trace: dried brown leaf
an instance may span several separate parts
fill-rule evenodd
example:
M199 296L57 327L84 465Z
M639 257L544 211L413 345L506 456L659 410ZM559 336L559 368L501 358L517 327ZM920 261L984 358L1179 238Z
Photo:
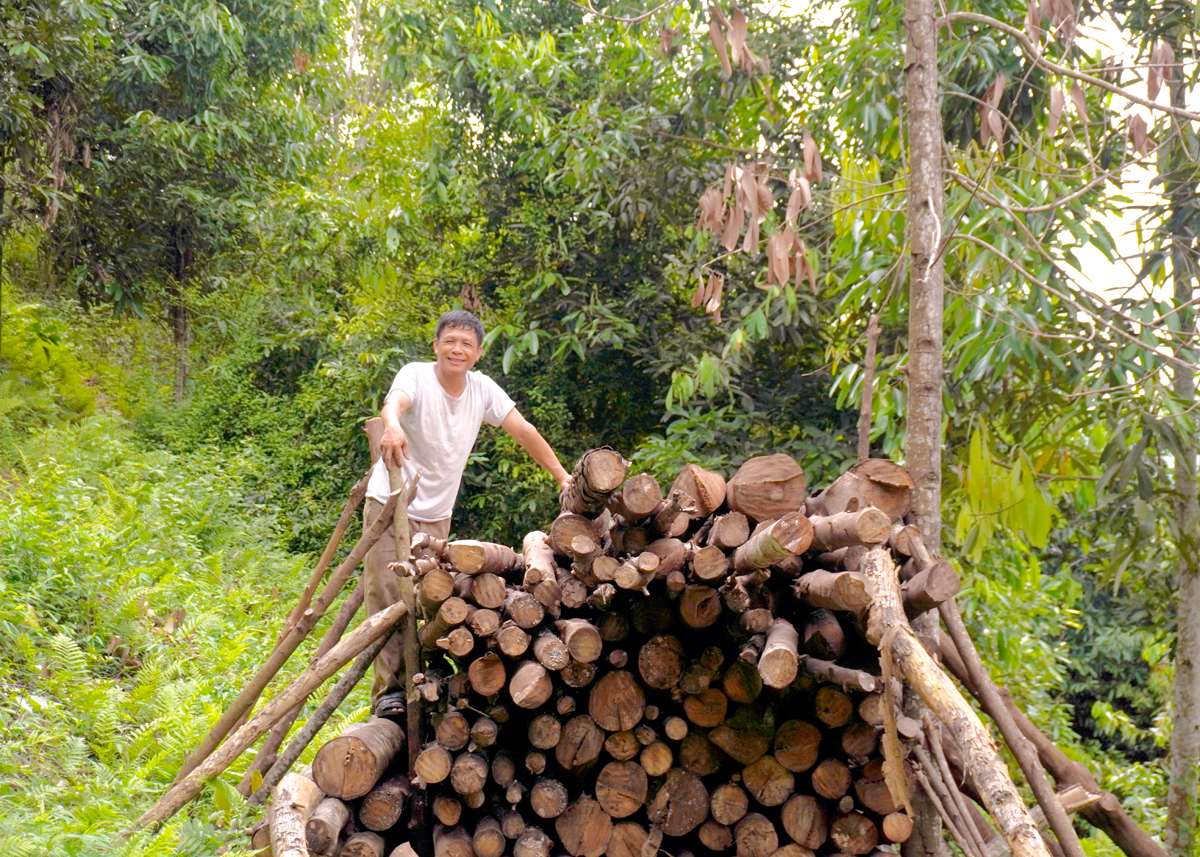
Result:
M790 228L769 237L767 245L767 257L768 263L767 284L777 283L781 285L786 284L789 278L789 253L794 237Z
M756 217L749 217L745 234L742 245L743 250L749 253L757 253L760 241L760 226L761 220Z
M1029 0L1025 20L1025 29L1028 37L1035 47L1040 45L1042 38L1044 34L1041 27L1041 11L1037 0Z
M736 171L739 168L732 162L726 166L723 189L723 198L728 199L733 190L734 183L737 177Z
M722 239L722 244L727 252L732 252L736 249L741 231L745 218L745 211L740 203L735 203L726 221Z
M992 137L1002 146L1004 138L1002 121L1000 112L994 108L989 111L988 117L988 121Z
M1089 122L1089 118L1086 105L1086 98L1084 92L1078 82L1073 82L1070 91L1070 97L1080 118L1085 124Z
M719 324L721 320L721 308L723 296L723 290L725 279L724 275L714 272L710 276L707 292L708 298L705 307L705 311L713 315L715 323Z
M1060 122L1062 111L1065 101L1065 97L1060 89L1055 88L1050 91L1049 114L1049 118L1047 126L1047 135L1052 137L1055 133Z
M801 193L801 203L802 209L807 209L811 207L812 203L812 196L811 187L806 177L800 177L798 181L797 186Z
M752 73L758 67L759 61L757 55L753 53L749 46L743 45L741 60L741 68L748 73Z
M1143 156L1151 152L1155 147L1152 139L1149 135L1149 129L1146 121L1143 116L1135 114L1130 119L1128 123L1128 136L1136 154Z
M704 304L707 300L707 296L708 288L703 276L703 272L701 270L698 274L698 281L696 289L691 300L691 308L698 308Z
M773 193L768 185L765 181L761 180L757 182L758 207L760 214L760 218L765 219L766 213L774 208L775 202Z
M1165 41L1159 41L1151 51L1149 59L1148 98L1153 101L1157 96L1163 84L1173 82L1174 76L1175 53L1173 47Z
M729 38L730 56L733 63L740 64L745 46L747 31L747 18L740 8L735 7L730 17Z
M722 233L724 217L724 199L718 189L710 186L702 195L699 201L700 214L697 224L697 228L707 229L716 234Z
M722 27L726 30L729 30L731 26L730 22L721 9L717 4L711 3L709 6L710 15L717 20Z
M725 39L720 26L715 17L710 18L709 26L710 37L723 69L725 76L728 77L732 75L732 68L726 47Z
M1006 74L1000 71L985 94L985 101L994 109L998 108L1002 99L1006 83Z
M674 40L675 36L678 35L678 31L668 27L663 27L660 31L660 48L661 52L664 57L669 56L675 51Z
M743 170L739 184L739 198L750 216L752 223L759 220L760 211L757 179L752 168Z
M803 152L806 178L811 182L819 183L823 178L822 161L819 149L810 133L806 131L803 140Z
M795 188L789 196L786 209L785 222L790 224L795 222L799 212L803 206L803 196L799 188Z

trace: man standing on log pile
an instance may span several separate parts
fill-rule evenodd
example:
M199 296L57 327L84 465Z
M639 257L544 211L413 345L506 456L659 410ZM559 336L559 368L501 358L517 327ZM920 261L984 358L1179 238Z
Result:
M390 492L389 467L400 466L406 479L412 479L418 468L424 470L407 513L414 532L444 539L449 535L452 512L465 466L483 421L506 430L564 489L572 480L545 439L517 410L512 399L491 377L471 371L481 356L484 327L474 314L462 310L445 313L438 321L433 346L436 362L406 363L395 376L382 409L381 457L375 464L368 487L364 516L368 522L379 514ZM402 720L405 712L404 661L400 636L394 635L375 659L371 700L376 716ZM389 565L397 559L396 544L390 527L364 558L367 615L379 612L400 600L399 584Z

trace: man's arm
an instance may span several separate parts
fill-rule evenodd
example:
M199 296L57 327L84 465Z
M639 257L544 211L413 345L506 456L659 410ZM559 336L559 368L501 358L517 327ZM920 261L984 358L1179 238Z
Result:
M562 466L553 450L537 429L524 418L514 406L499 425L523 447L534 461L548 471L562 489L571 483L572 477Z
M380 442L381 456L387 468L400 466L402 462L401 455L405 459L411 458L408 448L408 440L401 426L401 417L411 404L411 396L400 390L393 390L387 397L381 412L384 427Z

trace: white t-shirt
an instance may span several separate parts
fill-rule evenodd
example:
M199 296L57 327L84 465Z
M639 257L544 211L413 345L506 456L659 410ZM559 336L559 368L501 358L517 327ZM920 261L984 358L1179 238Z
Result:
M427 522L438 521L451 517L464 469L483 421L497 427L515 406L514 402L494 380L478 371L467 372L464 392L456 398L447 393L436 378L434 362L407 363L396 375L389 392L402 391L410 397L411 405L402 416L401 425L407 437L410 458L402 460L402 470L406 479L411 479L418 467L424 469L415 497L408 509L411 520ZM382 457L376 461L368 486L368 496L385 503L390 492L390 481Z

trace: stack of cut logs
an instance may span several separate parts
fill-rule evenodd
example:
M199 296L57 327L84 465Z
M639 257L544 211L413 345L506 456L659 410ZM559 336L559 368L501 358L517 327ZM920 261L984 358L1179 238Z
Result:
M300 837L294 852L358 857L411 854L423 827L431 831L435 857L643 857L735 851L738 857L788 857L885 852L909 836L913 777L895 736L919 728L894 710L895 687L885 686L878 650L863 639L869 592L857 566L869 547L888 544L902 567L903 597L910 616L935 607L959 588L952 566L930 557L913 529L903 525L914 485L903 468L880 459L863 462L811 497L800 466L785 454L747 460L731 480L689 464L666 492L646 473L626 478L628 461L604 448L581 458L549 532L529 532L520 551L480 541L441 541L417 535L408 571L415 576L424 664L415 681L427 732L410 766L402 727L382 718L354 725L320 749L309 772L288 774L275 795L276 813L276 846ZM415 803L430 817L410 824Z

